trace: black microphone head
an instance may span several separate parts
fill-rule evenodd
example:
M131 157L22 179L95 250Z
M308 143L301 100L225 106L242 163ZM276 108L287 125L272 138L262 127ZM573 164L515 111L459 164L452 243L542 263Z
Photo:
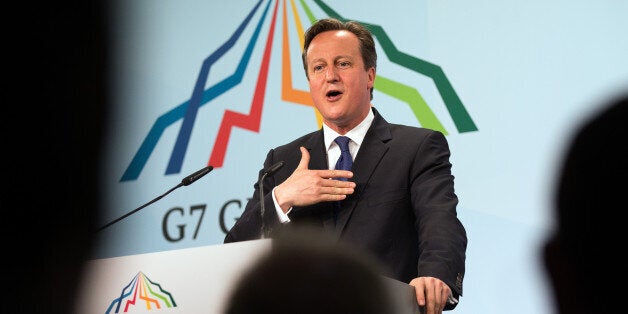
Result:
M271 176L281 168L284 166L285 162L286 161L278 161L280 162L276 163L267 169L264 173L265 176Z
M181 183L186 186L189 185L202 177L208 173L213 170L213 166L207 166L182 179Z

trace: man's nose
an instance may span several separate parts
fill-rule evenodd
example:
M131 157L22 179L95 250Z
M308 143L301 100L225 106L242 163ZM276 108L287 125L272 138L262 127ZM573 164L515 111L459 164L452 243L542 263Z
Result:
M334 82L339 80L339 77L337 73L337 69L336 69L333 67L328 67L325 72L325 76L326 80L330 82Z

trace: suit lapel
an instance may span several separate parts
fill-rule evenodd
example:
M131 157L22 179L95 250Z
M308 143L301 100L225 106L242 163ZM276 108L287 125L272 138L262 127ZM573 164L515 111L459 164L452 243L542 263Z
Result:
M388 150L387 142L392 138L389 128L388 122L373 107L375 117L364 139L353 164L353 168L354 176L352 180L356 183L356 188L354 194L350 195L343 202L342 209L338 214L335 230L336 236L340 236L340 234L345 227L357 205L360 199L363 199L361 195L382 158Z
M308 149L310 156L309 169L328 169L327 154L326 149L324 146L324 138L322 128L318 131L313 133L313 135L305 142L304 147Z

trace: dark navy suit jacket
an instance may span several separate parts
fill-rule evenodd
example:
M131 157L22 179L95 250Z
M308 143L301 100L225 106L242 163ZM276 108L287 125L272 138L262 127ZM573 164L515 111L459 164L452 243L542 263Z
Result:
M443 134L434 130L388 123L373 107L374 119L354 160L352 171L356 189L343 203L335 224L333 217L334 202L325 202L303 207L293 207L289 215L292 225L305 224L319 227L330 232L341 241L347 242L374 255L387 269L383 275L407 283L419 276L432 276L440 279L450 286L456 297L462 295L462 284L464 275L467 240L465 229L457 217L458 199L454 191L454 178L451 172L450 153L447 141ZM281 228L281 224L278 219L270 191L289 177L299 164L301 157L299 146L307 148L310 154L309 169L329 169L323 135L324 130L320 129L282 146L270 150L259 174L260 179L264 170L281 160L286 163L275 175L266 177L263 184L264 206L264 224L271 229ZM224 239L225 243L261 238L261 218L259 184L255 183L255 190L243 213Z

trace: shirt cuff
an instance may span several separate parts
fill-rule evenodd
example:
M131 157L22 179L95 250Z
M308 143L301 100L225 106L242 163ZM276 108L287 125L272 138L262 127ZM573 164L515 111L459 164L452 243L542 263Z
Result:
M453 296L453 292L451 293L450 294L448 298L448 303L454 305L458 303L459 301L458 299Z
M273 188L272 193L272 197L276 212L279 219L281 223L286 223L290 222L290 218L288 217L288 213L293 209L291 208L289 209L287 213L284 213L277 201L275 195L275 188Z

